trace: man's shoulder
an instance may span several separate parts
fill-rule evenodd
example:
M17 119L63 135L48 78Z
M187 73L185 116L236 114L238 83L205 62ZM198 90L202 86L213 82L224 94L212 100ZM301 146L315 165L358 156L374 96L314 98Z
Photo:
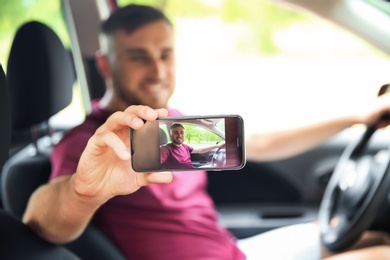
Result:
M165 144L160 146L161 149L166 149L164 150L170 149L175 146L171 143L167 143Z
M98 102L100 100L93 100L92 103L92 109L91 113L87 115L83 123L73 129L76 131L89 130L93 129L92 130L94 131L100 126L105 123L106 119L107 120L111 113L99 107Z
M99 113L93 113L93 112L85 118L84 122L70 130L69 133L70 134L81 133L85 132L89 133L92 132L92 135L96 130L96 129L102 125L107 119L108 117L100 115Z
M185 143L181 144L188 150L192 151L194 148L192 146Z
M91 113L87 115L84 121L67 132L60 142L60 143L64 144L65 143L75 143L80 142L80 141L89 139L100 126L106 121L109 116L108 112L105 111L100 109L93 109Z

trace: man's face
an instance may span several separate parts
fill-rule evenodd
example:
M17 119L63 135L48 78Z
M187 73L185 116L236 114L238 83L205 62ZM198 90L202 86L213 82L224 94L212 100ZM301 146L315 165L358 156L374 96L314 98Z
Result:
M172 142L176 145L180 145L184 142L185 136L185 129L183 127L177 126L179 127L172 128L171 131L171 136Z
M133 105L147 105L153 108L167 107L168 101L174 91L175 83L175 61L173 28L165 21L161 20L142 26L135 31L129 34L122 30L116 32L113 37L112 46L112 52L109 57L114 92L126 106Z

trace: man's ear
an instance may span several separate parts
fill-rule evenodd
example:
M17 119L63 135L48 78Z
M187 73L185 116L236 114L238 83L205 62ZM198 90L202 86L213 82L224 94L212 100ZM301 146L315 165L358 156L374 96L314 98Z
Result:
M101 51L97 51L95 57L96 65L97 69L100 73L104 79L112 78L111 77L111 72L109 64L109 61L107 56L101 53Z

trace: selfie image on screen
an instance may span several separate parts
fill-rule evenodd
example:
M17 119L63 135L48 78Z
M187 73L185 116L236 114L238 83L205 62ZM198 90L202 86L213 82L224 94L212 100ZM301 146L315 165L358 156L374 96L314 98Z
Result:
M243 122L242 118L236 115L219 115L221 116L185 117L172 117L160 118L156 121L148 122L139 130L130 129L131 135L131 144L132 166L135 171L145 172L158 171L189 171L199 169L205 170L240 169L245 165L245 156L243 140Z
M159 125L160 129L160 163L162 168L171 169L184 169L208 167L222 167L226 165L225 129L225 122L224 118L215 118L211 119L195 119L190 122L180 121L173 122L160 119Z

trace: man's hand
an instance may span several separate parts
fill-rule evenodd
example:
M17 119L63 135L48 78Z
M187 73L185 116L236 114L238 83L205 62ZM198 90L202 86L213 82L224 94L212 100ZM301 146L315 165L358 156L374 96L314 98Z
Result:
M65 243L73 240L81 234L97 209L109 199L117 195L129 194L137 191L140 187L153 183L169 183L172 179L171 172L147 173L137 173L132 170L130 158L130 133L129 128L140 129L144 124L143 120L152 121L159 117L167 116L167 109L154 110L145 106L132 106L121 112L117 112L110 116L106 122L99 128L89 140L81 157L76 171L73 175L61 176L46 184L39 187L31 196L25 213L23 217L23 222L30 226L35 232L48 241L55 243Z
M372 103L368 104L369 107L363 107L360 109L364 109L365 113L361 113L361 116L359 122L365 124L369 125L376 122L381 116L382 114L382 121L381 119L378 125L379 128L388 126L390 122L389 117L383 117L383 115L388 114L390 113L390 95L389 93L379 96L375 101L374 99Z
M169 172L147 173L138 173L132 170L130 155L130 140L129 127L137 130L143 127L144 123L143 119L147 121L154 121L159 117L163 117L167 116L167 109L152 109L146 106L131 106L122 112L117 112L110 116L106 122L100 127L90 139L82 155L76 172L72 177L72 181L75 188L76 192L82 196L91 197L105 201L117 195L123 195L133 193L141 187L153 183L170 183L173 175Z

